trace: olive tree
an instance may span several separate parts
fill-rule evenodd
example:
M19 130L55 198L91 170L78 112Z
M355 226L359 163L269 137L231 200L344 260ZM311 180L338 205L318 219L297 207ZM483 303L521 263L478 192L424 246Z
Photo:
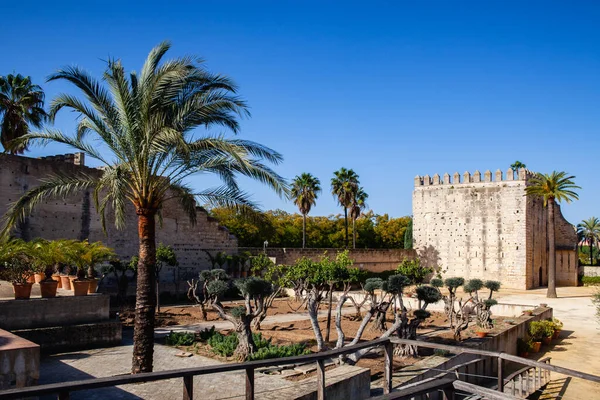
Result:
M223 269L212 269L210 270L205 270L201 271L197 279L192 279L188 281L188 289L187 296L190 300L195 302L200 307L201 311L202 320L207 321L207 309L210 305L213 298L209 295L208 286L212 281L225 281L229 278Z

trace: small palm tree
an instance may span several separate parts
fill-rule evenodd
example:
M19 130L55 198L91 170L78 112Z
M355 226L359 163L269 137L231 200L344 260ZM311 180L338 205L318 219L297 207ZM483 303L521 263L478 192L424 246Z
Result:
M44 110L44 93L41 88L37 85L32 84L30 77L24 77L20 74L14 75L10 74L6 76L0 76L0 142L4 148L4 151L13 154L22 154L28 147L22 144L17 145L13 140L28 134L30 125L36 128L40 128L46 118L46 113Z
M345 247L348 247L348 210L352 204L354 194L358 188L359 184L358 175L351 169L342 168L339 170L334 172L334 176L331 180L331 185L332 193L344 210L345 232Z
M584 221L577 225L577 230L578 238L585 240L588 244L590 252L590 265L593 265L593 256L594 244L600 242L600 221L597 217L592 217Z
M293 181L291 187L291 196L294 202L294 204L298 206L299 210L303 216L303 231L302 248L305 248L306 244L306 217L312 207L316 204L316 200L321 190L319 179L308 173L303 173L299 176L296 176Z
M48 197L69 195L87 189L93 189L95 204L104 224L104 213L107 207L111 209L117 228L124 227L128 203L132 205L138 221L139 244L132 372L152 372L156 297L155 293L156 223L160 210L177 200L194 224L196 220L196 200L212 205L251 208L256 206L239 187L237 177L243 175L264 183L282 196L288 196L288 189L284 179L264 163L278 164L283 160L280 154L258 143L198 132L196 128L225 127L237 133L239 129L238 117L248 115L246 104L235 95L237 88L229 78L208 72L196 58L184 57L162 62L171 45L165 41L151 51L139 74L134 72L127 74L120 60L109 60L102 81L98 81L78 67L65 68L50 76L49 80L67 80L79 89L84 99L68 94L60 95L52 102L49 113L51 119L63 108L71 109L80 115L75 135L69 136L55 130L22 136L20 143L35 141L67 144L104 164L101 173L92 175L83 171L70 175L54 175L44 180L10 207L1 232L4 236L38 204ZM217 175L223 185L195 192L186 182L188 176L201 173ZM87 140L90 135L96 142Z
M562 172L553 171L550 175L538 173L531 177L525 190L527 196L543 199L543 205L547 208L548 222L547 226L549 250L548 265L548 285L547 298L557 298L555 281L556 271L555 248L555 225L554 218L556 202L564 201L568 203L575 199L578 199L578 194L573 190L581 188L573 183L574 176L567 176L566 172Z
M367 207L366 200L368 198L368 194L364 191L362 187L358 187L354 194L351 205L350 210L350 216L352 220L353 244L353 248L356 248L356 233L355 224L356 220L361 214L363 210Z

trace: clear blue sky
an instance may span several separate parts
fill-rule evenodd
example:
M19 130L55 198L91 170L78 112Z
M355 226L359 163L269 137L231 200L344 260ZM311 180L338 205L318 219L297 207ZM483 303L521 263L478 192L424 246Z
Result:
M62 66L76 63L99 77L108 56L122 58L126 68L139 70L148 51L165 38L173 42L172 56L194 54L205 58L210 70L230 75L241 87L240 93L251 105L252 118L242 122L241 136L270 146L283 154L286 162L277 170L288 179L304 171L320 177L324 190L312 214L324 215L340 212L328 189L332 173L342 166L356 170L369 196L368 205L376 212L399 216L411 214L411 195L414 175L505 169L517 159L536 171L564 170L577 176L576 181L582 188L579 201L562 209L572 223L599 213L596 163L600 131L600 4L595 1L477 1L318 2L282 0L269 2L227 1L152 2L1 2L0 74L18 72L30 76L46 90L48 98L71 88L62 83L45 83L45 76ZM265 209L280 208L293 212L295 208L260 186L250 182L244 186ZM73 129L75 115L65 112L56 124L67 132ZM65 147L34 148L30 156L69 151ZM201 177L193 181L198 186L213 184L213 180Z

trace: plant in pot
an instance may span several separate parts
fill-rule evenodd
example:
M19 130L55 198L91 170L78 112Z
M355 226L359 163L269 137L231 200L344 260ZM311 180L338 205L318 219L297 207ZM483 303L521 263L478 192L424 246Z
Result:
M15 299L30 299L31 293L32 283L28 282L28 278L33 274L33 270L29 254L29 247L27 243L19 239L15 239L0 244L0 274L2 278L12 283L15 296Z
M87 268L88 293L91 294L96 292L98 284L97 273L95 266L103 262L108 261L116 257L116 255L112 249L104 245L100 242L91 243L83 242L84 244L83 252L81 253L81 257Z
M563 323L559 320L557 318L553 318L552 321L554 330L553 339L558 339L559 337L559 335L563 327Z
M83 296L87 295L89 287L89 280L85 278L88 264L86 258L86 254L88 251L89 243L87 241L75 242L69 246L66 254L70 265L74 265L76 268L76 274L74 278L69 277L71 286L75 296Z
M550 345L553 336L555 331L553 322L548 320L544 320L546 321L540 321L542 324L544 328L544 335L542 339L543 344L546 345Z
M533 314L533 310L524 310L522 313L523 315L528 316L532 316Z
M521 357L527 357L531 348L531 344L532 344L531 338L528 338L524 339L518 338L517 341L517 352L520 358Z
M35 240L36 241L30 242L30 247L31 253L36 270L41 272L43 276L43 279L39 281L41 294L42 298L51 298L56 297L57 289L59 285L59 281L52 278L58 264L62 261L63 257L59 247L58 241Z
M532 340L532 344L531 351L532 353L536 353L540 351L541 344L546 332L546 328L542 321L532 321L529 325L529 334Z
M62 240L55 241L55 245L57 249L57 251L61 256L61 261L58 263L57 270L59 273L62 289L67 290L72 290L71 281L77 277L73 273L73 265L72 261L73 255L73 251L74 247L78 245L79 242L75 240L68 240L64 239Z

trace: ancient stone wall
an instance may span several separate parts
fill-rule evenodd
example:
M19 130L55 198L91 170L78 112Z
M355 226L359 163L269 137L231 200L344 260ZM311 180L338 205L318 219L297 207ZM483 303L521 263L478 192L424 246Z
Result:
M546 210L540 201L525 196L525 188L531 173L523 169L517 175L509 168L505 177L499 169L493 174L488 170L482 175L478 170L472 175L468 172L453 175L416 177L413 195L413 228L414 246L420 254L426 254L429 265L440 266L445 276L461 276L466 279L475 278L500 280L504 287L525 289L547 284L547 261ZM557 283L564 285L576 284L577 275L575 247L576 240L572 226L561 216L560 207L556 207ZM542 267L542 278L540 282L540 267Z
M354 266L373 272L380 272L396 269L401 262L405 259L414 259L416 255L415 250L393 249L349 249L349 256L354 262ZM326 248L311 248L307 249L295 248L266 248L267 255L275 260L277 264L291 265L297 260L304 257L317 261L326 253L329 257L333 257L344 249ZM249 251L253 256L261 253L266 250L261 248L239 248L240 252Z
M39 205L15 231L15 235L28 240L38 237L48 239L58 239L63 238L96 241L101 241L114 248L120 258L127 259L138 253L137 217L132 205L128 205L125 229L116 230L109 210L107 214L106 234L102 229L100 217L96 210L90 191L86 191L64 198L50 199ZM174 247L181 267L189 272L210 267L209 259L203 249L216 249L228 253L236 253L238 240L222 227L201 208L197 207L197 224L192 225L185 213L175 200L169 200L162 212L162 226L157 226L157 241ZM56 156L40 159L0 154L0 215L4 215L10 204L18 199L28 190L37 186L50 175L84 172L91 175L101 174L100 170L83 166L84 158L80 155ZM161 274L166 280L177 275L173 268L166 268Z

